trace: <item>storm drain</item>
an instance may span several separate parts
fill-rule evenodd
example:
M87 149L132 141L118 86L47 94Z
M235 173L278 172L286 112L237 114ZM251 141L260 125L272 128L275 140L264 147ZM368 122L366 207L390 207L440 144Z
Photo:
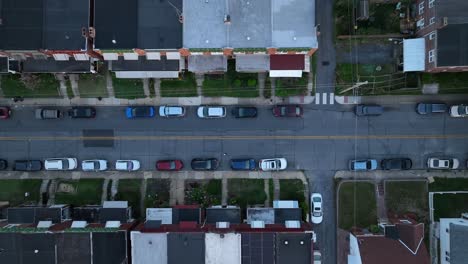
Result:
M83 130L83 141L84 147L105 147L109 148L114 146L114 131L112 130Z

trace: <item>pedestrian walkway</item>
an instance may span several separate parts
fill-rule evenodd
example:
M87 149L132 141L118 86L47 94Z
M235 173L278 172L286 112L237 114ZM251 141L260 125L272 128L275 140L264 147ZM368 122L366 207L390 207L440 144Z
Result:
M316 93L315 96L315 104L318 105L320 104L325 105L329 104L332 105L335 103L335 97L334 93Z
M336 171L334 178L336 179L359 180L373 180L378 181L386 179L425 179L433 177L461 178L468 178L468 170L437 171L418 170L402 171L389 171L377 170L375 171L358 172L348 171Z
M467 98L467 95L447 94L449 95L439 94L437 95L390 95L368 96L335 96L335 100L340 104L371 104L388 105L411 104L428 101L434 100L441 101L448 103L457 103L464 98Z

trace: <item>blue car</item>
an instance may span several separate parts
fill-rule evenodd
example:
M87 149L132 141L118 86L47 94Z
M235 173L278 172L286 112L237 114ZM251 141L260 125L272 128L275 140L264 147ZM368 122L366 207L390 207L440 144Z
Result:
M368 159L364 160L350 160L349 163L349 169L352 171L365 171L376 170L378 165L377 160L373 159Z
M126 110L126 117L130 119L137 118L152 117L155 115L155 111L154 107L150 106L136 106L134 107L127 107Z
M255 170L256 168L256 161L253 159L235 159L231 160L231 169L234 170Z

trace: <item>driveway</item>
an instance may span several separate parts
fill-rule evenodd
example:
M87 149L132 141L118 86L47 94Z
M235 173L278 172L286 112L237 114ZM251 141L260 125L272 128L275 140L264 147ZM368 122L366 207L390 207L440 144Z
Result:
M394 45L390 41L387 43L376 43L354 44L354 40L350 40L350 43L342 42L337 46L337 63L364 64L391 64L395 62L394 53Z

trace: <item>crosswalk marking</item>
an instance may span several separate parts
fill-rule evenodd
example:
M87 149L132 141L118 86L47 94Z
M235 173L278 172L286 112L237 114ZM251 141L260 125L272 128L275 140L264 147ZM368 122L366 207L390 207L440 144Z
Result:
M333 105L335 102L335 97L334 93L316 93L315 96L315 104L319 105L320 104L329 104Z

